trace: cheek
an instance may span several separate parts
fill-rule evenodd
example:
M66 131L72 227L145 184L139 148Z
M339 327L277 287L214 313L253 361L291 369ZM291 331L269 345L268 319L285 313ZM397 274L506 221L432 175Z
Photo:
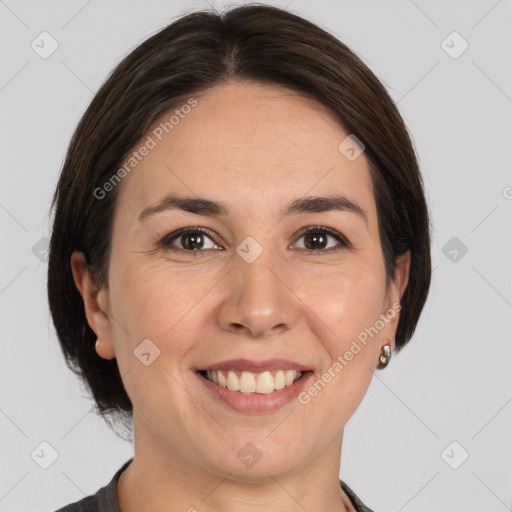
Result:
M160 262L149 265L126 264L118 266L118 272L114 278L118 288L118 299L116 313L127 326L132 338L139 340L147 338L154 340L158 344L168 343L172 339L172 345L177 351L187 339L185 331L190 327L190 319L200 307L201 300L205 297L215 281L212 275L205 275L199 268L178 271L170 268L167 262Z
M195 308L211 286L200 279L191 282L192 271L188 273L172 271L163 263L136 265L137 257L131 261L119 262L112 274L112 290L115 290L115 305L113 326L115 330L116 355L125 388L140 414L150 423L156 418L162 417L167 423L165 429L175 432L178 420L161 415L161 405L165 403L183 404L183 388L176 384L180 363L197 339L197 326L194 321ZM145 365L143 353L150 353ZM185 411L181 416L186 417Z
M375 324L379 317L385 296L385 276L383 268L377 260L373 262L363 261L357 262L355 260L342 266L329 268L324 272L311 275L302 274L302 282L300 295L312 311L317 323L323 323L326 327L320 337L329 346L331 350L344 351L346 346L364 330Z
M115 309L114 314L136 344L147 338L162 346L171 344L174 353L186 349L187 340L197 339L197 329L216 306L211 300L221 288L224 295L230 296L230 278L225 267L197 263L174 265L164 259L150 263L142 261L147 255L128 255L113 267L111 278ZM330 352L343 353L352 340L378 319L384 296L385 284L383 263L368 251L363 256L351 255L338 264L297 260L289 262L294 269L287 273L285 264L280 270L287 284L297 297L296 302L313 333ZM284 286L282 293L289 293Z
M317 326L317 336L320 341L319 352L325 354L321 361L321 368L310 387L306 389L301 404L309 401L316 417L324 417L336 418L327 429L334 429L339 425L344 425L356 410L367 390L372 378L375 367L378 343L378 336L372 337L367 335L365 330L373 326L380 317L381 307L384 295L383 281L374 274L356 272L351 273L331 274L324 284L320 281L316 287L316 292L308 295L308 305L315 314L311 315L310 326ZM308 417L306 421L312 432L316 427L316 423Z

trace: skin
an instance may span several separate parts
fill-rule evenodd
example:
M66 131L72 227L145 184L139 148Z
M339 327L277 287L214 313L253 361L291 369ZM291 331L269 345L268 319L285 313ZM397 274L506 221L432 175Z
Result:
M340 455L344 427L366 394L385 342L394 346L398 312L306 406L294 400L276 411L262 414L240 413L215 399L194 374L197 368L232 358L262 359L285 358L312 367L315 381L347 350L358 334L399 303L407 284L410 254L400 257L392 284L387 283L378 230L378 220L366 155L349 162L337 147L348 134L329 110L313 100L276 86L230 82L196 95L198 104L121 182L115 216L107 287L98 286L87 270L83 253L74 253L71 262L76 286L82 295L89 324L98 337L97 353L106 360L116 356L126 390L134 406L135 460L121 475L117 488L122 512L183 510L212 511L297 511L300 506L309 511L348 511L355 510L339 484ZM225 203L233 212L227 217L217 218L170 209L138 222L138 214L170 193L182 196L198 196ZM278 212L294 200L306 196L327 196L337 192L361 206L369 222L350 211L302 213L283 218ZM202 256L180 244L180 236L172 242L176 251L157 245L164 236L184 227L196 225L210 229L216 238L205 235ZM328 234L326 244L312 254L304 251L310 237L298 235L300 228L317 225L332 227L351 241L346 248ZM143 365L132 353L143 339L150 339L161 352L150 366ZM264 250L254 262L248 264L235 250L248 235L256 239ZM253 442L263 457L248 469L236 455L247 442ZM148 132L170 116L166 113Z

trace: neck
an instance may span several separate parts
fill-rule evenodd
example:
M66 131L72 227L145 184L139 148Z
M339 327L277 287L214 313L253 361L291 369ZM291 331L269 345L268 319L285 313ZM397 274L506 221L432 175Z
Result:
M350 512L356 511L349 499L340 487L339 477L342 431L332 444L312 461L278 474L272 474L268 471L260 472L258 478L250 478L236 473L220 474L202 464L195 463L184 453L167 445L139 418L134 415L135 456L132 462L120 477L117 489L121 512L133 512L143 510L147 512L167 512L171 510L194 512L257 512L266 511L295 512L299 510L315 511Z

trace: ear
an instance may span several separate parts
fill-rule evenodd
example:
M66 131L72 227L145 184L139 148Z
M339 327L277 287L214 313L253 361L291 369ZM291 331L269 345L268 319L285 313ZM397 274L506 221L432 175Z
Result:
M401 308L400 303L408 283L411 258L410 250L397 257L395 274L393 280L389 283L382 313L385 317L386 324L381 333L381 338L387 339L391 339L391 347L393 351L395 347L395 341L396 331L400 314L399 312Z
M96 350L100 356L106 359L111 359L115 357L115 354L112 337L112 330L108 312L107 291L105 287L98 287L95 281L88 270L86 259L84 253L74 251L71 257L71 266L74 282L83 299L88 324L95 333L98 339Z

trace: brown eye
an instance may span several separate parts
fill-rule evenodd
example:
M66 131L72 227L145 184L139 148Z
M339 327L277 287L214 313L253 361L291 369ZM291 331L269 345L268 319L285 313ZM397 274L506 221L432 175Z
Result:
M207 250L223 250L214 242L213 237L207 229L198 227L188 227L179 230L165 236L161 241L159 245L164 248L174 251L182 251L196 254L200 254ZM309 253L322 253L334 251L351 246L350 242L342 235L333 229L323 226L305 228L300 235L299 239L304 239L303 246L298 248Z
M185 249L194 250L202 249L204 244L204 235L196 233L189 233L180 235L180 242Z
M306 241L305 243L306 249L312 250L317 249L324 249L327 243L328 236L323 233L319 232L311 232L304 236Z
M351 246L345 237L333 229L326 227L315 227L313 228L308 228L302 232L300 238L305 240L303 249L308 252L324 252ZM337 243L330 242L329 239L335 240Z
M214 249L218 247L209 235L208 235L206 230L199 228L185 228L164 237L160 244L162 247L169 248L173 250L180 250L191 252L207 249ZM207 246L209 240L212 246Z

